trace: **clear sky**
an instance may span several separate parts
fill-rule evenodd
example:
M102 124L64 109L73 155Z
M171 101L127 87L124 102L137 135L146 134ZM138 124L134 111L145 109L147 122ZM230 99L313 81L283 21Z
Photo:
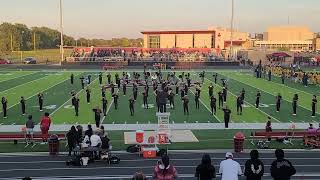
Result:
M230 26L231 0L63 0L64 8L64 28L66 33L75 37L101 38L122 37L141 37L140 31L145 30L201 30L206 29L210 26ZM320 0L235 0L235 28L251 33L262 32L269 26L276 25L288 25L288 16L290 25L305 25L315 32L320 32ZM0 0L0 22L23 23L29 26L47 26L55 29L59 29L59 0Z

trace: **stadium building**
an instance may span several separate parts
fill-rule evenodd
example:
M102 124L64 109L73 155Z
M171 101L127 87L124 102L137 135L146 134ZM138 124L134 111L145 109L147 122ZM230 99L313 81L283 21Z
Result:
M189 30L179 31L175 30L171 31L146 31L140 32L143 34L144 44L144 48L202 48L221 49L225 49L229 47L231 43L231 30L226 28L216 27L209 27L208 30L201 30L193 31ZM234 29L233 36L233 46L237 47L241 47L245 45L249 38L248 33L238 31Z
M300 26L278 26L274 27L269 27L266 32L264 32L262 41L255 41L255 47L257 47L267 49L286 49L292 51L312 51L316 49L315 46L315 33L311 32L308 27Z

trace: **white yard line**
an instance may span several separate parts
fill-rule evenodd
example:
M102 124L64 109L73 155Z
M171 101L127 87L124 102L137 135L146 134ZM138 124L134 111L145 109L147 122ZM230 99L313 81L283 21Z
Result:
M251 87L262 91L273 96L276 96L274 95L273 94L262 89L254 86L252 85L250 85L239 80L237 80L231 77L227 76L223 74L223 76L225 76L229 78L234 80L235 81L242 83ZM311 110L304 106L300 104L297 106L299 106L311 112ZM284 100L286 101L290 103L291 103L289 100L285 99ZM319 112L316 112L316 114L320 114Z
M53 87L58 85L68 80L69 79L64 79L66 80L60 81L57 83L53 85L48 87L45 89L41 90L41 92L43 92L47 90L52 88ZM17 102L19 103L14 104L10 106L9 106L7 110L8 110L13 107L19 104L21 102ZM27 100L39 94L35 93L35 94L25 99L26 100ZM0 111L1 113L2 111L3 110Z
M26 77L24 76L31 75L37 73L37 71L32 71L32 73L28 73L21 76L16 76L12 78L1 80L0 79L0 83L6 81L13 80L19 78Z
M258 108L255 109L258 110L264 114L271 117L272 118L278 122L282 122L280 120L266 113ZM252 107L256 107L250 103L246 101L243 101L248 104ZM235 97L238 97L230 91L228 90L229 93ZM210 80L211 79L205 78L211 82L214 82ZM221 88L223 87L217 84L215 85L219 86Z

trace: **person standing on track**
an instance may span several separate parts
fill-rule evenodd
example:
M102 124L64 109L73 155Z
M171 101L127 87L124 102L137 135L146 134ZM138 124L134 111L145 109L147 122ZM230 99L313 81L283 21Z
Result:
M133 116L134 116L134 104L135 102L134 97L132 97L129 99L129 103L130 115Z
M99 76L99 84L101 85L103 80L102 73L100 71Z
M75 116L79 116L79 101L80 101L78 97L75 96L74 103L75 112Z
M184 115L189 115L189 108L188 107L189 99L187 95L185 95L182 99L183 103Z
M242 115L242 111L243 109L242 104L243 106L243 101L241 95L237 96L236 102L237 106L237 115Z
M91 95L91 91L88 87L86 90L86 100L89 105L90 103Z
M212 95L210 98L210 104L211 110L212 116L213 114L216 115L216 98Z
M298 94L295 94L293 98L292 104L293 110L293 115L296 116L297 112L297 107L298 101L299 97L298 99Z
M40 123L40 127L42 135L42 138L43 142L46 142L48 138L48 132L50 128L51 122L51 118L49 117L49 113L47 112L46 111L44 115L41 119Z
M7 104L8 102L6 98L4 97L3 96L1 100L3 113L3 118L7 118Z
M196 92L194 96L195 96L195 99L196 109L200 109L199 104L199 100L200 96L199 92Z
M224 118L225 128L228 128L230 120L231 110L227 107L229 106L224 106L226 107L222 109L224 112Z
M73 86L74 83L74 74L72 73L70 77L70 81Z
M106 98L104 96L102 99L102 107L103 115L106 116L107 110L107 106L108 102Z
M261 93L259 90L256 95L256 108L259 108L260 99L261 95Z
M39 93L38 96L39 110L41 113L43 110L43 94L41 93Z
M26 104L24 103L26 103L24 98L22 95L20 101L22 113L23 117L26 113Z
M282 97L280 93L278 93L278 95L276 97L276 112L279 112L280 110Z
M313 95L312 104L312 115L310 116L315 117L316 113L317 105L317 99L316 95Z
M112 95L114 102L114 106L117 111L118 108L118 99L119 97L117 93L115 93Z
M211 82L210 85L208 88L209 90L208 89L209 95L209 97L213 96L213 86Z
M222 108L224 104L223 99L223 95L222 91L219 91L218 94L219 105L219 109L221 109L221 106Z

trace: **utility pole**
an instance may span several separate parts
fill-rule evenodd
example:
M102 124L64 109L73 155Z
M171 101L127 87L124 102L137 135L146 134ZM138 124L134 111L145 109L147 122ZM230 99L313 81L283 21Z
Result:
M233 59L233 34L234 18L234 0L230 0L232 1L231 14L231 23L230 27L231 31L230 42L230 50L229 55L230 59Z
M35 53L36 49L36 35L34 31L33 36L33 43L34 47L33 48Z
M60 17L60 39L61 37L60 46L60 51L61 55L60 66L64 60L64 52L63 45L64 47L63 36L63 17L62 4L62 0L59 0Z

